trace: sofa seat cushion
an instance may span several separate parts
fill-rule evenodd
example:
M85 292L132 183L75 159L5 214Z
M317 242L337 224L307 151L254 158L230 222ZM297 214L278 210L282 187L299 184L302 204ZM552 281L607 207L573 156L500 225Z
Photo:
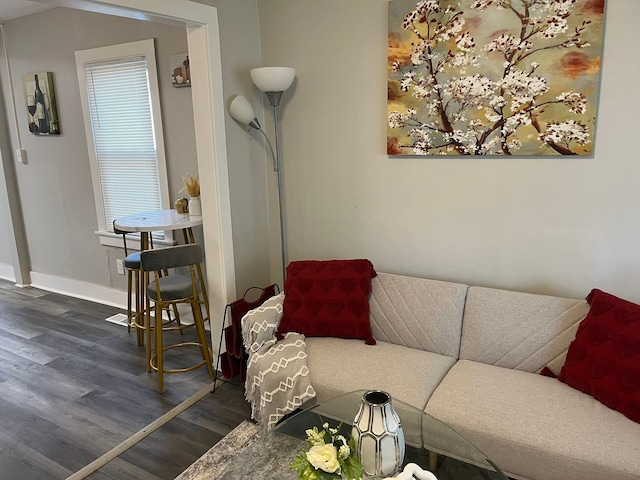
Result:
M306 337L306 347L311 383L316 391L317 395L315 400L320 403L342 394L361 389L378 389L388 392L392 397L422 410L436 387L454 363L455 359L445 356L380 341L375 345L367 345L358 340L323 337Z
M596 400L552 378L461 359L454 365L430 399L425 411L451 426L473 443L507 474L516 478L530 478L534 480L637 480L640 476L640 456L637 451L640 438L640 425L630 421L619 412L609 409ZM559 424L568 428L558 428Z

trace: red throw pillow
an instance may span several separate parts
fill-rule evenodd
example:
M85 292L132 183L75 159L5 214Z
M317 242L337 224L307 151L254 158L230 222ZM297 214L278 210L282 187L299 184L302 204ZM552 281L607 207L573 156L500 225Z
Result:
M366 344L375 345L377 341L372 337L369 315L369 295L371 291L371 279L377 275L371 262L365 259L320 261L312 260L291 262L286 269L287 275L284 287L285 297L283 307L283 313L278 329L278 337L287 332L293 331L309 336L314 336L364 339Z
M575 337L568 350L567 357L558 377L564 383L590 395L610 408L617 410L636 422L640 423L640 306L594 288L586 299L590 306L589 312L580 325Z

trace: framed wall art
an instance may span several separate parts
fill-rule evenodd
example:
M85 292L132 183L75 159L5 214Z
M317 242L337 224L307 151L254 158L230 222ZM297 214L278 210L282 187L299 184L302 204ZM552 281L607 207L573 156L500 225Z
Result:
M28 127L31 134L38 135L59 135L60 131L54 86L53 81L53 74L50 72L42 72L33 74L26 74L22 76L22 80L28 117Z
M184 53L185 54L178 54L170 56L171 79L173 87L187 87L191 86L190 69L188 54Z
M593 155L602 52L605 0L391 0L389 4L388 61L388 109L387 154L394 155L515 155L521 156Z

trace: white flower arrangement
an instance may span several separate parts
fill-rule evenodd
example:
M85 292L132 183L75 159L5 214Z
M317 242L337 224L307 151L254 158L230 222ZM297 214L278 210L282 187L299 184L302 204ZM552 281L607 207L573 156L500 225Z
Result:
M331 428L328 423L324 423L320 431L317 426L306 430L307 437L306 442L310 447L308 451L301 451L289 465L298 472L298 480L335 480L345 478L351 480L361 480L363 472L361 462L354 456L355 444L352 438L347 439L344 435L340 434L342 423L335 428Z

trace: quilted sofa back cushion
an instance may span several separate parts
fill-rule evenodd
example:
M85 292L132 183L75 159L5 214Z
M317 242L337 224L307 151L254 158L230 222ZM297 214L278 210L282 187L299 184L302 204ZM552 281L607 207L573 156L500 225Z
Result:
M467 285L382 273L378 273L377 277L372 279L372 294L370 300L370 320L373 336L377 340L449 356L458 359L462 321Z
M588 312L589 306L585 300L580 300L479 287L469 287L463 320L460 358L530 372L538 372L544 367L555 362L562 364L570 343L574 338L579 324Z

